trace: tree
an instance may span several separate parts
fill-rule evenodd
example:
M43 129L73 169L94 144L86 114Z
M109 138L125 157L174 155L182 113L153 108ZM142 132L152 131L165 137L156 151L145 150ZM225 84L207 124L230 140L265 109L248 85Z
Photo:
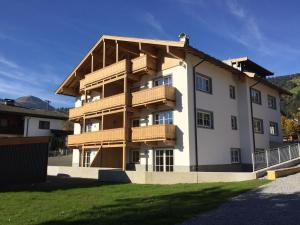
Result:
M296 121L292 119L288 119L287 117L283 116L281 116L281 122L283 133L283 135L287 137L291 136L296 135L299 129L299 126Z

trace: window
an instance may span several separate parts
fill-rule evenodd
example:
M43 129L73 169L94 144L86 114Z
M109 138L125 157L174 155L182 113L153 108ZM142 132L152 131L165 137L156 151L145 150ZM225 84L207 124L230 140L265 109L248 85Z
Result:
M92 132L92 125L93 124L90 123L86 124L86 132Z
M206 128L213 129L213 113L208 111L198 110L197 113L197 126L202 128Z
M174 170L174 159L173 150L156 150L155 153L155 171L160 172L170 172Z
M1 120L0 118L0 126L1 128L5 128L8 127L8 120L6 118L2 118Z
M253 120L254 132L257 133L263 134L264 133L263 126L263 121L262 119L254 118Z
M85 151L84 166L85 167L90 167L90 163L92 162L90 162L91 156L91 151Z
M237 126L237 117L235 116L231 116L231 126L232 130L237 130L238 129Z
M236 97L235 91L235 87L231 85L229 87L229 94L231 99L235 99Z
M203 91L203 92L212 93L212 82L211 78L201 74L197 73L196 76L196 90Z
M172 86L172 76L170 75L166 76L165 76L154 80L154 86L167 85Z
M39 121L39 129L50 129L50 122L48 121Z
M278 123L274 122L270 122L270 134L274 136L278 136Z
M168 112L164 112L156 113L154 116L154 124L173 124L173 112L171 111L166 111Z
M257 104L261 104L261 92L255 89L251 88L251 96L252 102Z
M240 149L238 148L232 148L231 151L231 163L240 163L241 161L240 153Z
M276 111L277 106L276 102L276 98L274 96L268 95L268 107L272 109L275 109Z
M132 127L139 127L140 125L140 119L133 119L132 122Z
M132 163L139 164L140 162L140 152L137 150L131 150L130 158L130 162Z

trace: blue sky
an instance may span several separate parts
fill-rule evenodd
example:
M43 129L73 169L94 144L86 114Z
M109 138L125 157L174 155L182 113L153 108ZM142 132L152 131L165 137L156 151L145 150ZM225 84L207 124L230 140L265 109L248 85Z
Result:
M299 1L259 0L254 1L220 0L185 0L135 1L131 0L123 1L102 1L90 0L86 1L70 0L28 0L24 1L6 0L1 0L0 15L0 98L14 98L26 95L31 95L50 100L54 106L73 106L73 98L55 95L54 91L103 33L115 35L177 40L178 33L183 32L189 34L191 45L220 59L226 59L232 57L247 56L272 71L277 75L281 75L300 72L300 26Z

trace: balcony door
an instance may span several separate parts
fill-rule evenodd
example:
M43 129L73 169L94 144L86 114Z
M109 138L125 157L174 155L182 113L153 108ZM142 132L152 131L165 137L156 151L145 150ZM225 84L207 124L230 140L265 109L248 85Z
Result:
M157 149L159 150L155 150L155 157L154 164L155 164L154 168L156 172L170 172L174 171L174 157L173 150L169 149Z
M154 80L153 82L153 86L167 85L172 86L172 76L170 75L166 76L164 76Z
M155 113L154 115L154 119L153 123L156 124L173 124L173 112L171 111L166 111L164 112Z

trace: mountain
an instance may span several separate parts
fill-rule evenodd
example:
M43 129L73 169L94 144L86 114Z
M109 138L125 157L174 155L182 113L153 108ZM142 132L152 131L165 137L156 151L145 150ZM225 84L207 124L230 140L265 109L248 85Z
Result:
M15 100L15 105L18 106L29 108L42 109L55 110L55 108L47 103L47 102L37 97L33 96L22 96L24 97L20 97L16 99Z
M270 78L268 80L273 83L293 93L293 96L289 97L285 96L282 97L281 105L282 113L288 117L293 118L297 112L300 107L300 73L296 73L296 74L287 75Z

